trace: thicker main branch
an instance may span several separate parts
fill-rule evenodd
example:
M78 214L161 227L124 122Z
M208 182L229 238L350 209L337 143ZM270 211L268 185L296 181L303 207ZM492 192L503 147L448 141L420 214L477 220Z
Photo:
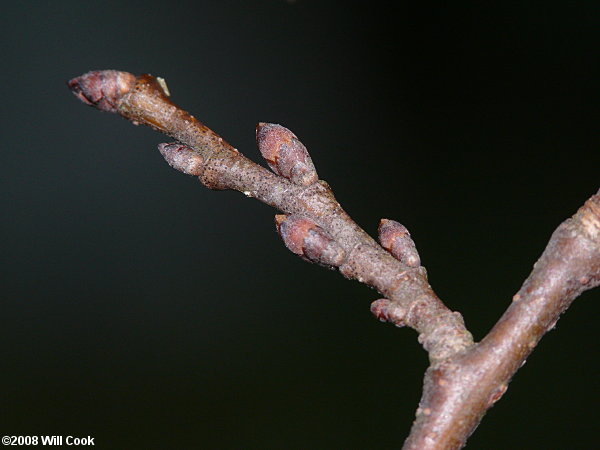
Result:
M553 234L545 250L507 310L484 339L462 354L430 366L425 377L423 394L417 413L417 417L404 448L413 450L432 449L460 449L474 430L487 410L503 395L512 376L523 364L543 335L554 327L559 317L582 292L600 285L600 190L586 202L573 217L562 223Z
M545 332L552 328L561 314L580 293L600 284L600 191L589 199L576 215L559 226L532 272L506 312L486 337L475 345L459 313L451 312L439 299L428 284L426 275L408 231L399 223L383 219L379 228L380 246L347 215L336 200L329 186L319 178L306 149L290 131L277 125L259 124L257 131L258 144L273 173L249 160L207 127L169 100L169 93L163 80L147 75L136 77L128 73L109 70L88 73L69 81L69 87L80 100L99 109L119 114L137 124L145 124L176 139L176 143L159 145L160 151L172 166L185 173L197 176L206 187L213 189L234 189L272 206L286 215L275 216L278 230L288 248L305 259L339 270L345 277L357 280L377 289L385 298L374 302L371 309L378 318L402 326L410 326L419 333L419 340L429 353L431 364L425 375L423 394L410 435L405 443L405 449L454 449L462 447L485 413L506 391L508 383Z

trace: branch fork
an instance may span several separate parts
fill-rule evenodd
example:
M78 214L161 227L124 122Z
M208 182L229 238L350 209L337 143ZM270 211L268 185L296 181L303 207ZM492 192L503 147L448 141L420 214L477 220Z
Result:
M371 303L371 311L378 320L412 328L419 333L418 340L428 352L431 364L425 375L423 394L411 432L405 444L405 449L453 449L462 447L485 413L505 392L510 380L543 335L581 292L600 284L600 191L589 199L579 211L556 230L545 251L504 315L480 344L474 342L459 313L450 311L432 290L415 245L406 227L393 220L382 219L378 228L380 245L355 223L341 207L328 184L320 179L307 150L295 134L280 125L261 123L256 128L257 145L271 172L251 161L194 117L171 102L164 80L147 75L135 76L126 72L108 70L87 73L68 82L69 88L83 102L104 111L115 113L137 124L144 124L173 138L176 142L158 144L159 150L170 166L186 174L197 177L204 186L215 190L232 189L272 206L284 214L275 215L276 228L287 248L305 260L338 270L346 278L355 279L374 288L384 297Z

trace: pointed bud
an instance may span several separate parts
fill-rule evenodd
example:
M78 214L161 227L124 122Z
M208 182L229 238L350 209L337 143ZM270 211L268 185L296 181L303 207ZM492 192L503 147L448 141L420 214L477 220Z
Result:
M88 105L93 106L101 110L116 113L119 101L135 86L136 78L133 74L126 72L111 70L104 70L102 71L93 71L72 79L68 82L68 86L75 96Z
M159 150L162 155L170 166L188 175L200 176L203 171L204 158L189 147L178 142L173 142L171 143L162 143L158 145Z
M293 215L288 216L284 215L276 215L275 218L277 229L287 248L294 253L309 261L323 265L337 267L343 263L345 254L343 250L336 241L331 238L327 232L310 220L301 216Z
M309 185L315 183L318 179L315 168L306 148L291 131L280 125L275 124L259 123L256 130L258 148L272 170L276 173L284 177L289 179L294 183L300 185Z
M370 309L374 316L382 322L388 322L392 323L398 327L402 327L405 326L404 319L406 315L406 309L395 303L394 303L387 299L380 299L372 302Z
M383 248L387 250L397 259L408 266L413 267L420 267L420 258L409 232L403 225L395 221L386 219L381 219L378 229L379 236L379 240Z

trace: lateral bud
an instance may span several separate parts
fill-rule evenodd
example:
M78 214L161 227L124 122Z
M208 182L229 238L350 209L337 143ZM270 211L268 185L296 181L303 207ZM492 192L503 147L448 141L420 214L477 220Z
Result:
M270 167L275 173L291 180L293 183L306 186L314 183L319 179L313 163L306 148L291 131L281 125L264 123L258 123L256 130L256 135L258 148Z
M136 85L136 77L131 73L113 70L103 70L99 71L92 71L70 80L67 83L69 88L78 99L87 104L95 107L101 110L114 113L117 112L118 102Z
M420 258L414 243L407 228L403 225L395 221L387 219L381 219L378 229L379 240L383 248L390 252L398 260L410 267L420 267Z
M162 143L158 145L158 149L169 165L175 169L188 175L198 176L202 175L204 168L204 160L202 156L189 147L179 142L173 142L169 143Z
M398 327L402 327L406 325L404 321L406 314L406 309L397 304L387 299L379 299L372 302L370 309L373 315L382 322L389 322Z
M323 229L310 220L298 215L276 215L275 220L278 232L287 248L304 259L308 261L331 267L339 267L343 262L345 258L345 252L333 238Z

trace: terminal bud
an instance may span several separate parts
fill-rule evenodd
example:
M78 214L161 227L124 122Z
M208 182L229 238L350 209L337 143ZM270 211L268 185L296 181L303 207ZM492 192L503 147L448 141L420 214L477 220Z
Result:
M117 112L118 102L136 85L136 78L133 74L126 72L111 70L102 70L100 71L92 71L72 79L67 83L69 88L77 98L88 105L93 106L101 110L114 113Z
M290 179L293 183L301 185L309 185L315 183L318 179L315 168L306 148L291 131L280 125L275 124L259 123L256 130L256 135L258 148L272 170L276 173L286 178Z

